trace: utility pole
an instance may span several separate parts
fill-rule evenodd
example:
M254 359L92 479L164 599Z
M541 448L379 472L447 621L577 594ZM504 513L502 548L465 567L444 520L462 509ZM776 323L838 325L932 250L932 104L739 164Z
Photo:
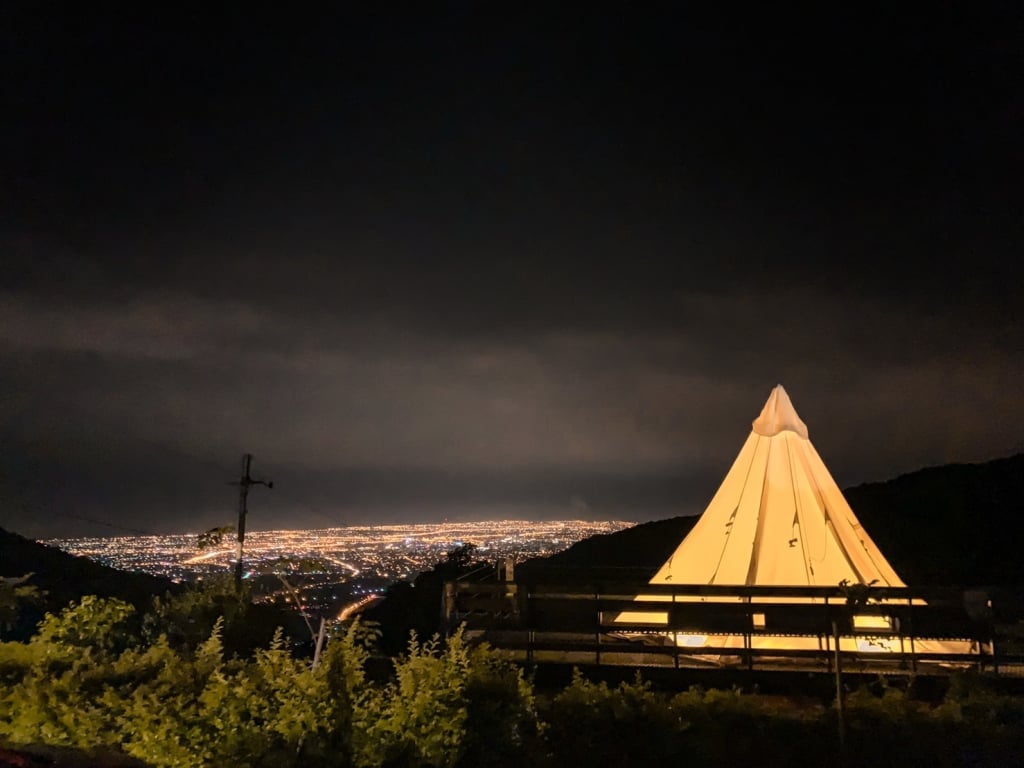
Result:
M242 474L237 484L239 488L239 500L237 534L237 558L235 576L236 588L240 591L243 572L243 550L247 509L247 499L249 487L253 485L264 485L269 489L273 489L273 482L255 479L251 477L252 454L246 453L242 459Z

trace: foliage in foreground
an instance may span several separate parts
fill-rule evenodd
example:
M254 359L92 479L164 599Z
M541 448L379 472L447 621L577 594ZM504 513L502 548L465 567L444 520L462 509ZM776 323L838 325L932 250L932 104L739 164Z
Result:
M670 760L700 766L747 764L820 766L838 763L835 710L816 703L800 707L785 700L730 691L692 689L675 695L657 691L640 679L614 687L577 675L562 691L541 698L518 669L486 647L467 645L458 632L445 644L413 638L387 681L375 681L367 672L374 632L356 625L333 638L316 670L288 650L279 634L265 647L241 658L224 650L223 619L215 621L205 640L169 639L159 616L142 620L127 603L87 597L57 616L48 615L28 643L0 643L0 742L121 751L152 766L486 766L643 765ZM856 691L848 699L848 765L990 766L1012 764L1024 751L1024 705L964 679L956 682L941 706L929 705L882 683Z
M1024 701L991 693L980 681L960 680L939 707L915 700L909 692L880 683L856 691L847 699L847 740L845 761L840 759L837 714L833 707L729 690L692 688L676 695L660 693L640 679L614 687L589 681L577 672L571 683L540 713L549 724L546 739L553 765L573 765L586 755L608 766L649 766L654 761L683 761L692 766L756 765L765 768L795 765L820 766L928 766L934 768L961 766L1001 766L1017 764L1024 750Z
M48 615L29 643L0 643L0 740L18 744L41 744L89 749L114 748L154 766L270 766L291 764L382 766L386 764L453 766L480 750L468 733L482 715L503 726L499 740L514 752L535 722L531 689L518 670L483 648L468 648L457 633L442 650L435 642L411 642L408 655L395 663L395 681L382 686L366 678L366 633L356 625L333 639L317 669L288 652L279 632L269 646L244 659L226 657L221 636L223 621L217 621L210 636L196 647L173 646L163 633L148 641L133 636L134 609L125 602L87 597L58 616Z

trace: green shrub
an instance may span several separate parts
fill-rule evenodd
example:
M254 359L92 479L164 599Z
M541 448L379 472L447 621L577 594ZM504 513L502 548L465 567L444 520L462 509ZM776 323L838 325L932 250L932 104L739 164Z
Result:
M557 765L567 765L586 760L600 760L604 766L628 766L676 753L677 738L682 728L664 698L656 694L639 676L631 683L622 683L612 689L604 682L590 682L576 669L571 684L555 697L545 718L548 722L547 739L550 751Z
M0 738L13 743L89 748L114 747L153 766L253 766L286 763L305 753L322 758L321 764L347 765L352 717L350 690L362 681L354 671L365 659L357 649L354 628L335 643L316 671L286 651L280 634L250 660L224 659L220 619L207 640L191 653L174 649L162 635L150 644L118 650L118 631L133 610L116 601L85 600L56 617L49 616L29 644L0 643L0 666L7 684L0 695ZM304 764L316 764L310 756Z
M661 694L640 678L612 687L575 673L569 686L538 704L531 682L508 660L485 646L470 646L460 631L443 644L437 637L423 644L413 636L406 655L395 661L392 680L377 683L367 675L370 648L380 631L357 623L332 638L317 669L290 653L280 631L267 646L241 657L225 650L223 618L216 618L202 642L171 641L151 622L145 629L131 605L88 597L57 615L48 615L28 643L0 643L0 742L95 750L116 750L156 768L207 766L234 768L278 765L448 768L575 765L630 766L674 761L696 766L757 765L761 768L839 763L836 709L804 708L740 691L693 688L677 695ZM1020 699L1000 694L978 676L954 676L944 703L931 707L882 679L847 696L847 766L994 766L1018 764L1024 751L1024 705ZM196 608L207 621L206 603L199 600Z
M485 647L468 648L460 629L442 647L438 638L422 643L413 635L406 656L394 661L395 680L383 687L365 687L354 711L355 764L362 766L437 766L510 764L524 754L530 738L538 733L532 687L517 668Z

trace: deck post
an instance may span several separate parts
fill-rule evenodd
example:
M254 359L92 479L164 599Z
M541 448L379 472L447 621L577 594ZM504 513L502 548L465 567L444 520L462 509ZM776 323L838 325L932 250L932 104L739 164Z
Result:
M908 635L910 643L911 659L911 670L915 675L917 671L916 649L915 646L913 612L914 614L913 597L908 597L908 622L910 626L908 631Z
M674 608L670 610L669 616L672 627L672 635L674 667L678 671L680 662L679 659L679 633L674 624L676 620ZM672 604L675 605L677 596L675 590L672 593Z
M904 642L903 626L899 616L891 616L892 620L899 638L901 659L900 664L900 669L906 669L906 652Z
M747 668L749 673L753 671L752 633L753 620L752 601L750 594L747 594L747 600L748 610L746 615L747 619L744 636L744 641L746 653Z
M828 672L833 672L833 666L831 648L831 636L827 630L823 632L825 643L825 658ZM825 614L825 621L828 622L830 618L829 603L829 597L826 593L824 600Z
M835 642L835 675L839 741L840 751L845 761L846 727L844 693L842 685L842 674L840 642L840 631L838 621L832 620L833 637Z

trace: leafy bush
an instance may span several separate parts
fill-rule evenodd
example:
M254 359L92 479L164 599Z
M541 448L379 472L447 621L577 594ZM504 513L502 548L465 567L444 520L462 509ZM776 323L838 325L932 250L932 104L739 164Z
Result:
M525 757L528 764L536 762L541 751L540 740L543 730L539 721L533 685L523 674L522 670L482 643L469 649L469 671L465 691L468 715L466 723L466 732L460 764L466 766L521 766Z
M854 764L900 767L919 765L934 768L945 766L1001 766L1017 763L1024 747L1024 732L1019 726L1021 703L1019 699L1003 696L992 691L984 681L972 675L953 675L944 702L934 707L913 698L913 684L905 690L891 685L884 677L847 695L846 705L849 728L849 757Z
M393 662L393 678L379 682L366 672L379 630L356 623L332 638L317 668L291 653L281 631L263 647L241 657L226 650L223 617L216 618L202 642L171 641L155 619L142 620L130 604L87 597L58 615L47 615L30 641L0 643L0 742L122 752L156 768L187 766L249 767L278 765L386 767L559 766L587 763L612 766L646 765L669 760L704 766L756 764L764 768L794 764L820 765L839 761L835 709L797 706L736 690L692 689L675 695L658 692L640 678L614 686L588 680L576 670L570 684L552 697L537 701L532 684L515 665L485 646L471 646L459 631L446 641L411 639L406 655ZM1020 699L1000 695L976 676L955 676L943 704L931 707L882 679L851 693L846 700L848 731L846 763L851 766L999 766L1017 763L1024 752L1024 707ZM172 624L190 619L182 603L159 619ZM201 621L210 616L204 600L195 600Z
M259 650L252 660L225 659L221 637L222 620L217 621L209 638L192 653L174 649L163 635L150 643L121 649L122 628L135 609L116 600L85 600L56 617L48 616L29 644L0 643L0 668L7 684L0 695L0 737L14 743L94 748L115 747L154 766L191 766L206 765L257 766L291 760L304 749L330 756L331 765L337 765L349 736L343 724L350 723L348 681L353 663L342 656L354 647L352 638L341 639L316 672L286 651L280 632L268 648Z
M549 747L557 765L574 763L583 757L601 755L603 764L610 766L628 766L674 753L678 734L686 728L677 719L663 698L655 694L648 683L643 682L638 675L635 681L611 688L604 682L590 682L576 669L570 684L553 699L550 709L546 714L549 723L547 735Z
M48 615L29 643L0 643L0 741L87 749L113 748L156 767L281 765L300 760L303 765L416 766L502 765L523 755L528 739L538 733L532 688L517 668L484 647L469 648L457 632L443 648L437 638L423 644L412 638L407 656L396 661L394 681L380 686L367 679L368 644L380 635L357 624L332 639L318 668L290 654L281 633L249 658L227 657L222 639L224 618L217 618L207 639L194 647L172 644L164 634L140 641L136 611L123 601L87 598L56 616Z
M485 647L468 648L460 629L442 647L437 637L421 644L413 634L405 657L395 661L395 680L382 688L365 688L356 708L353 735L356 741L355 762L361 766L439 766L512 764L526 749L528 739L538 732L532 689L520 671Z

